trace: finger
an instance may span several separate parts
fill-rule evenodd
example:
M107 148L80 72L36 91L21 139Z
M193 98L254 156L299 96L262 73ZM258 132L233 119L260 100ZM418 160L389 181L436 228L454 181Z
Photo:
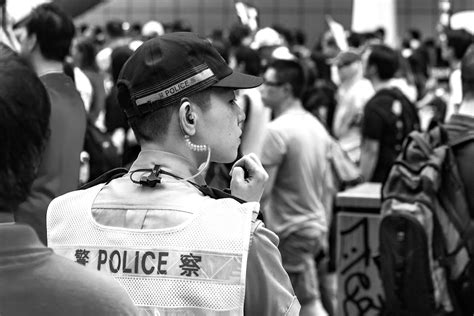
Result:
M242 182L244 179L245 173L243 168L236 166L238 167L234 167L231 172L232 181Z
M240 159L234 164L234 167L241 167L243 168L248 172L249 176L253 176L254 174L258 172L259 167L257 163L252 159L247 156L245 156Z
M259 157L254 153L250 153L249 155L248 153L249 158L251 158L255 163L263 168L263 166Z
M229 173L229 175L233 175L232 174L234 168L239 166L241 167L245 167L245 160L247 159L246 156L242 156L244 157L239 158L233 165Z

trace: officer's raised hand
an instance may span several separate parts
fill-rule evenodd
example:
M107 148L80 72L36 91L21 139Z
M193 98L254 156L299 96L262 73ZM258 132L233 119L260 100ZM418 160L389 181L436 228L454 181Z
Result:
M232 178L230 184L231 194L244 200L250 202L260 202L268 176L259 159L255 154L251 153L242 157L234 164L230 174Z

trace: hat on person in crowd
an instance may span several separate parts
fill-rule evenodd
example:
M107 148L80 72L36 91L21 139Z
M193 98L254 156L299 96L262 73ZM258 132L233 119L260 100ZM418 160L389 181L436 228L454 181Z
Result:
M336 57L332 59L331 63L339 68L350 65L351 64L357 61L360 61L361 59L360 55L356 52L352 50L349 50L345 51L341 51Z
M271 56L272 59L285 60L293 60L293 61L297 60L297 57L291 52L290 51L288 47L284 46L280 46L276 48L275 48L272 53Z
M141 35L146 38L152 38L154 37L163 35L165 32L163 25L156 21L153 20L146 22L143 26L141 30Z
M468 49L463 57L461 61L461 77L463 82L474 82L474 44L468 48Z
M284 41L282 37L277 31L272 28L268 27L258 30L254 37L254 41L252 42L250 47L257 50L261 48L266 47L280 46L284 45Z
M125 85L130 95L131 101L124 110L128 118L144 115L164 107L176 104L182 98L211 87L222 87L236 89L243 89L256 87L263 83L262 78L244 74L233 71L209 41L190 32L181 32L177 33L169 33L146 42L138 48L125 64L120 74L117 85L120 90Z

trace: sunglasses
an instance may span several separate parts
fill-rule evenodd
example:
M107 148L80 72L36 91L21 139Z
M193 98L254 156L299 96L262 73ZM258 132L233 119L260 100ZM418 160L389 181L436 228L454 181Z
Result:
M275 87L281 86L285 84L285 82L276 82L268 81L264 80L263 85Z

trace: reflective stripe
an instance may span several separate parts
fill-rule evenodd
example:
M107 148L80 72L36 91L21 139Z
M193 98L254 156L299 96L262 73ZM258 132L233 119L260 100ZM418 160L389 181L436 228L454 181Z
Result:
M109 247L93 248L95 247L82 246L74 248L60 246L55 248L55 252L71 260L93 269L110 273L116 276L125 276L129 275L138 276L159 275L165 278L170 278L175 277L187 279L201 279L214 280L222 282L239 284L241 271L242 260L242 256L231 254L223 254L177 250L164 249L160 250L156 249L139 250L135 249L121 249Z
M151 94L144 97L138 98L135 100L137 106L148 103L149 102L153 102L159 100L165 99L177 93L197 84L205 80L214 76L214 74L211 69L208 68L200 72L169 87L165 89Z

